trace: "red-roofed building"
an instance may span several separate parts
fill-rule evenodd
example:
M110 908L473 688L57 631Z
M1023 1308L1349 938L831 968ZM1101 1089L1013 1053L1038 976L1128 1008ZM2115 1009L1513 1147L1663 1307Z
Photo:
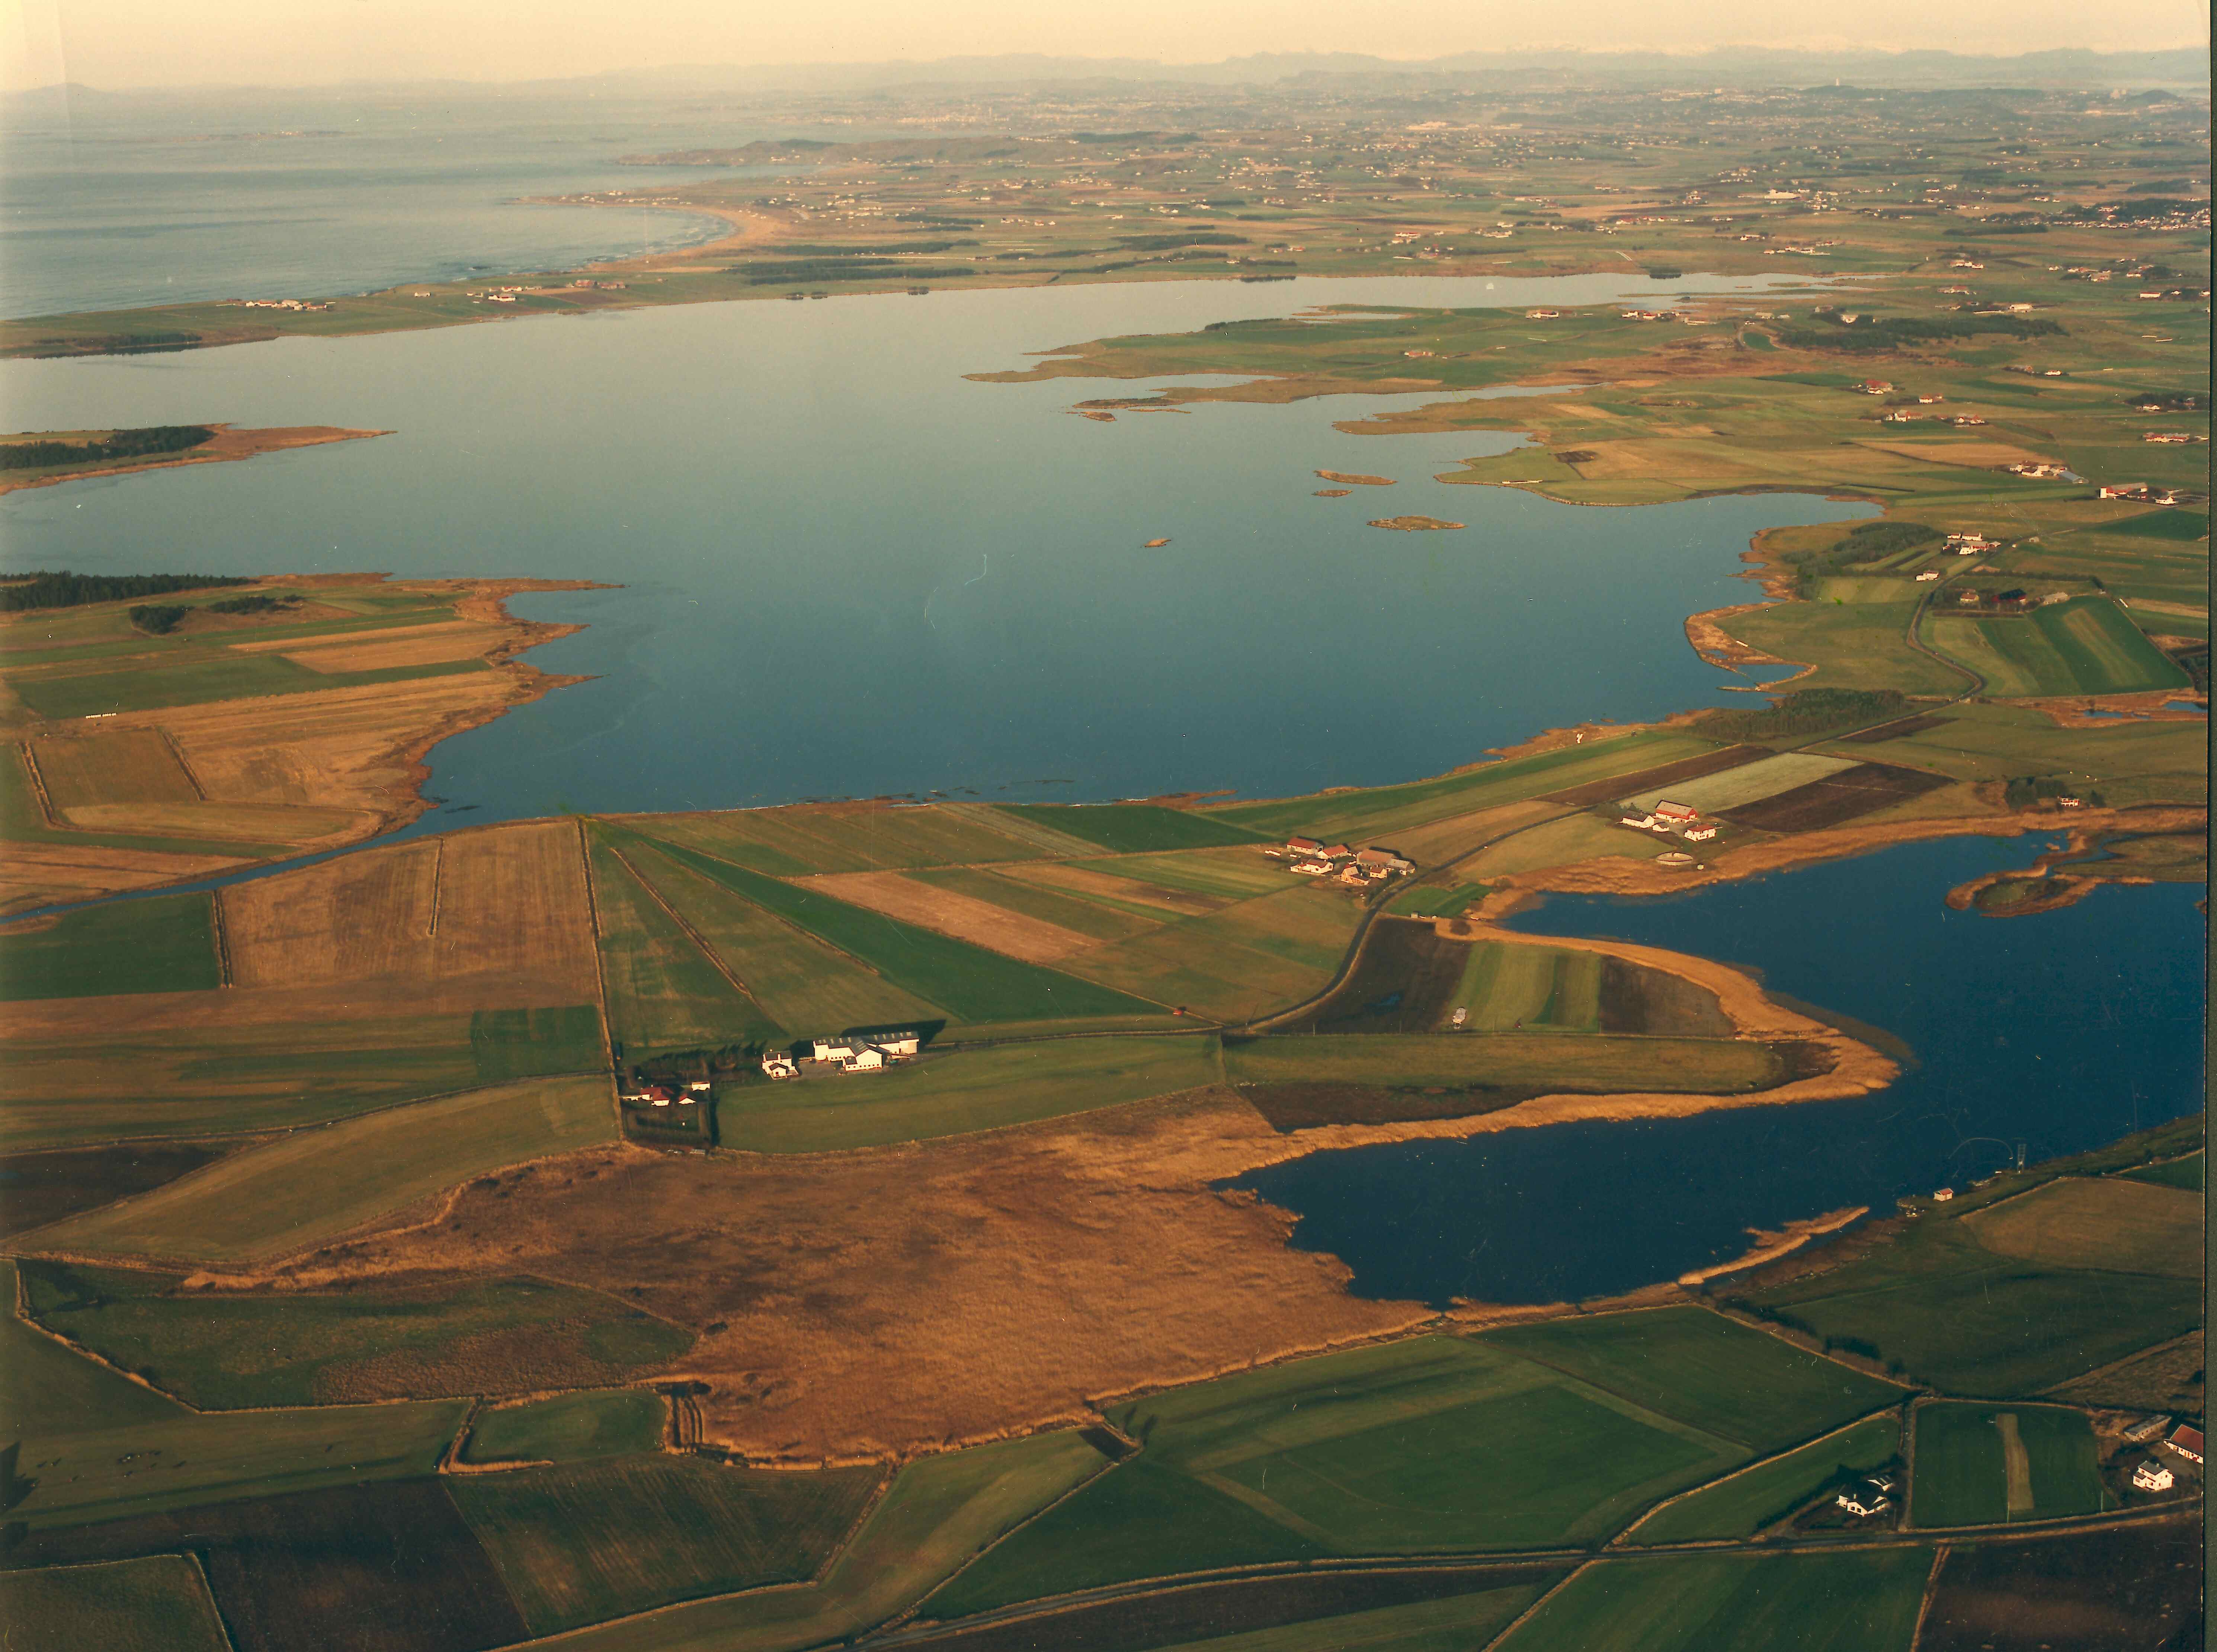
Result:
M1295 837L1287 839L1284 846L1289 852L1305 857L1315 855L1323 846L1318 841L1303 837Z
M2183 1424L2173 1433L2167 1443L2172 1451L2196 1463L2203 1463L2205 1450L2204 1436L2202 1431Z
M1321 857L1329 860L1338 860L1347 858L1352 851L1347 845L1343 843L1325 846L1317 851Z

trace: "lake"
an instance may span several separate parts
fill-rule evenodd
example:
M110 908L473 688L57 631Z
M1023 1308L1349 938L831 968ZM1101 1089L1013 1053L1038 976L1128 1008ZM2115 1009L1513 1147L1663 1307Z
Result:
M2022 1142L2029 1163L2086 1149L2195 1111L2202 1104L2203 926L2201 886L2103 887L2075 906L2040 916L1996 919L1946 907L1947 890L1985 871L2029 864L2047 838L2013 839L1963 838L1917 844L1659 900L1553 896L1510 925L1530 934L1617 937L1752 967L1774 990L1880 1028L1908 1043L1918 1062L1885 1092L1856 1100L1724 1111L1684 1119L1574 1124L1320 1154L1249 1174L1235 1183L1300 1215L1293 1243L1345 1259L1362 1296L1523 1304L1618 1294L1745 1253L1747 1231L1862 1203L1889 1213L1898 1195L1964 1184L2009 1163Z
M986 386L966 379L1068 343L1343 303L1513 306L1671 302L1678 291L1775 291L1776 277L1654 284L1640 274L1523 281L1405 278L1161 283L721 304L337 340L295 339L178 355L0 364L0 389L17 429L223 420L250 425L320 423L396 430L374 441L19 493L0 503L0 560L8 567L547 576L621 581L623 590L525 597L517 611L590 628L530 657L596 679L439 746L430 758L437 808L416 830L577 809L676 810L882 793L1086 800L1192 790L1277 795L1430 775L1553 726L1730 702L1738 678L1701 663L1681 630L1687 612L1752 597L1738 557L1762 526L1856 517L1868 508L1793 494L1595 510L1430 480L1462 458L1517 445L1516 435L1348 436L1331 421L1438 397L1351 398L1127 415L1103 424L1070 415L1075 399L1152 387L1085 380ZM1317 468L1388 473L1399 485L1318 499ZM1468 523L1466 531L1405 534L1367 528L1368 517L1405 512Z

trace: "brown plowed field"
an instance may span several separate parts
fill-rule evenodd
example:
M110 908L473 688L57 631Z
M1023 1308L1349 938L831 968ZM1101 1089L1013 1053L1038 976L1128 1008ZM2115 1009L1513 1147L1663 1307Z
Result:
M243 988L304 987L391 977L420 986L427 1006L441 991L476 977L534 983L528 1004L573 1003L596 997L597 983L576 828L565 820L503 826L354 855L232 888L224 896L235 985Z
M0 909L12 909L207 875L240 863L233 858L11 841L0 856Z
M1099 944L1100 939L956 892L910 879L898 872L864 872L823 875L806 880L806 887L818 888L839 899L1034 963L1051 963Z
M1735 768L1775 754L1766 747L1739 744L1632 774L1615 776L1545 795L1547 801L1572 807L1588 807L1636 795L1652 789Z
M41 739L28 745L54 808L64 811L91 805L122 803L189 803L198 801L198 791L159 730L136 727L106 736Z
M1723 817L1737 825L1775 833L1819 831L1954 783L1948 777L1890 765L1863 764L1761 800L1724 810Z
M234 653L283 653L435 635L474 632L485 637L485 642L472 653L488 653L499 634L497 628L489 628L470 619L451 619L404 626L389 627L352 637L303 638L298 635L239 640L225 645ZM343 611L320 604L306 604L288 612L288 617L306 620L313 618L336 619L349 617Z
M1917 1643L1919 1652L2112 1652L2115 1649L2199 1646L2200 1637L2172 1639L2191 1624L2198 1632L2204 1559L2199 1521L2190 1515L2177 1521L2033 1541L1955 1545L1943 1564Z

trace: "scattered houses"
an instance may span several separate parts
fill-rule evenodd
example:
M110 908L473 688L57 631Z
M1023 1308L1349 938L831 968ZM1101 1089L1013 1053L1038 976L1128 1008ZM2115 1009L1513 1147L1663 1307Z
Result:
M1296 837L1287 839L1286 851L1296 857L1289 869L1296 874L1309 876L1336 875L1338 881L1351 886L1415 871L1415 863L1390 849L1372 845L1356 851L1344 844L1324 845L1311 838Z

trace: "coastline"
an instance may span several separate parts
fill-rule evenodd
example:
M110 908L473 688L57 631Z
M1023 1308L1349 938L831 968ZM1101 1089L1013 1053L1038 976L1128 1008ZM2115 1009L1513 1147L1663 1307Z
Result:
M391 430L313 425L242 430L226 423L213 423L205 427L216 432L209 442L175 454L148 457L142 461L114 463L25 480L0 479L0 495L94 478L126 476L146 471L194 465L246 460L262 454L396 434Z

